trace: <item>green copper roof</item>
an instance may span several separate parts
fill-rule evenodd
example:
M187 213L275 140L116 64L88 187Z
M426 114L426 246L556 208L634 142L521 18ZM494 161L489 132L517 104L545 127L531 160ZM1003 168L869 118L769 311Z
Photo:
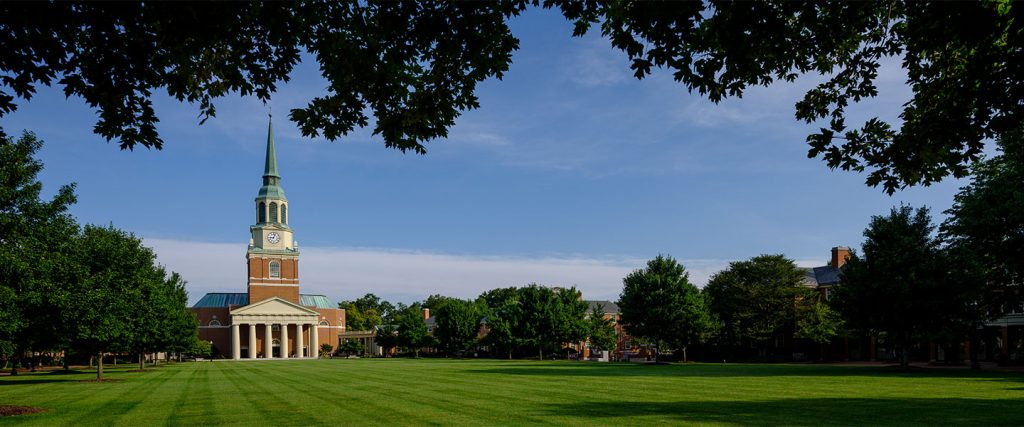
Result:
M323 308L337 308L337 306L331 303L331 302L326 296L322 295L317 295L302 294L300 297L300 304L304 306L310 307Z
M231 306L243 306L248 304L248 294L244 293L206 293L194 306L194 308L226 307Z
M272 120L268 124L267 150L266 151L265 170L263 176L263 184L259 190L257 199L263 198L287 200L283 188L280 187L280 178L277 165L275 144L273 135Z
M192 308L209 308L248 305L248 294L244 293L208 293L195 304ZM300 294L300 305L308 307L323 308L337 308L326 296L320 295Z

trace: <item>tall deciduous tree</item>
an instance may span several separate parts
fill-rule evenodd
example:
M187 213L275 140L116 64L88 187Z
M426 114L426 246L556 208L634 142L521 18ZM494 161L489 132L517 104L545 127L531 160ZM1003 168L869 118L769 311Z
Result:
M157 351L183 350L193 346L192 340L198 339L198 324L194 314L187 308L187 293L184 288L184 282L177 273L167 274L164 268L155 264L154 258L148 269L137 271L134 291L138 297L133 303L132 317L124 319L131 329L130 338L126 344L127 348L139 356L139 370L145 369L145 355Z
M869 333L884 333L900 350L900 363L904 368L908 367L910 346L915 339L932 337L947 326L938 321L954 315L958 302L950 281L946 279L946 271L938 242L932 235L933 228L927 207L915 210L908 206L893 208L888 216L874 216L864 234L863 255L853 254L842 268L841 283L834 288L833 300L837 308L852 328Z
M525 286L496 289L486 292L480 297L480 301L486 305L486 321L487 333L484 342L498 351L506 351L510 359L515 351L529 349L535 351L539 358L543 359L545 350L556 351L566 344L582 341L586 335L585 319L586 305L581 299L579 291L574 288L555 288L533 284Z
M532 347L536 349L539 359L543 360L544 350L554 339L555 332L556 298L553 291L549 288L535 284L531 284L516 290L519 305L521 310L515 326L524 345Z
M583 301L581 292L574 287L568 288L554 288L555 300L552 339L550 343L553 347L566 346L567 356L568 358L569 344L582 342L586 339L588 331L586 317L588 304Z
M188 307L188 295L185 288L186 282L178 273L172 272L164 282L164 289L166 293L164 301L166 305L164 309L166 317L164 321L166 328L161 338L160 348L180 354L196 347L200 340L198 334L198 321L195 314Z
M0 358L14 358L12 374L16 374L22 353L33 350L42 351L64 346L60 305L60 286L66 281L76 280L78 276L74 241L79 228L67 212L68 207L75 202L74 185L61 186L51 200L41 199L42 183L38 181L38 175L44 165L34 157L43 144L32 133L24 133L17 141L0 135Z
M343 301L339 303L339 308L346 309L346 323L348 330L358 331L365 330L371 330L375 327L382 324L386 320L390 321L394 307L391 303L378 297L372 293L367 294L353 301Z
M435 319L436 325L433 333L441 348L449 355L462 351L469 351L476 345L480 328L480 322L483 315L482 305L472 301L451 298L435 298L433 302L427 302Z
M617 335L615 329L615 323L613 319L605 317L605 310L603 304L598 304L588 313L587 320L588 341L591 347L598 351L615 350L617 343Z
M486 329L487 333L483 341L491 347L494 352L506 352L510 360L517 348L525 344L524 340L521 335L523 331L518 327L519 321L522 316L522 310L517 289L513 287L493 289L482 294L479 299L486 305Z
M757 345L761 357L766 357L775 347L770 344L785 336L794 327L801 302L818 297L815 291L802 285L805 273L790 260L781 255L759 255L748 260L730 263L728 268L712 276L704 290L708 297L711 310L722 322L722 342L734 346L746 340Z
M809 340L821 346L820 358L824 359L826 355L824 346L841 333L844 322L839 313L832 309L827 303L816 298L811 298L804 301L799 314L794 336Z
M618 304L622 313L622 321L625 328L631 336L648 339L656 342L660 341L683 351L684 360L687 360L687 347L705 341L714 326L704 300L697 287L690 283L685 267L669 256L660 255L648 262L646 268L633 271L623 281L624 285Z
M390 350L398 346L398 330L396 326L392 324L384 324L376 327L375 342L383 350L385 358L389 356Z
M420 349L428 344L430 341L423 313L423 306L419 303L414 303L408 306L400 304L395 313L394 320L397 331L397 345L406 348L407 351L413 352L414 357L418 357Z
M86 225L79 243L85 275L78 289L74 290L74 298L69 303L74 304L73 310L66 311L69 317L66 321L74 327L73 340L76 347L98 356L97 378L102 380L103 370L102 355L107 351L126 349L141 334L148 333L139 329L135 323L139 317L137 311L145 308L139 304L145 297L140 281L148 280L154 269L155 254L148 248L144 247L139 239L130 234L112 227L102 227Z
M955 258L977 267L964 287L977 286L976 296L968 300L983 310L980 320L987 320L983 316L998 317L1019 304L1024 296L1024 200L1024 128L1003 135L998 142L1001 154L973 165L970 183L960 189L951 208L946 211L947 217L940 230L942 239L952 246Z

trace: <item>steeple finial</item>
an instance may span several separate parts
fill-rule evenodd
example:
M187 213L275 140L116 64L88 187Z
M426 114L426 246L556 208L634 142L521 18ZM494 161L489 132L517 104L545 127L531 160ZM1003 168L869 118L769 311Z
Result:
M267 146L265 168L264 177L275 177L280 178L277 167L275 143L274 140L272 122L272 114L268 113L268 129Z

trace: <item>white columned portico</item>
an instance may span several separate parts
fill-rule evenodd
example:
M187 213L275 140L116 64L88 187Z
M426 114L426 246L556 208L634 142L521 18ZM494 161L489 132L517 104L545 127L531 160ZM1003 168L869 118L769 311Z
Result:
M310 357L315 359L319 358L319 353L318 330L318 322L314 322L311 326L310 353Z
M280 325L280 358L289 358L292 354L293 347L298 357L302 357L302 350L303 344L306 340L303 331L303 325L311 325L310 330L312 337L309 342L309 355L316 358L318 342L316 335L317 328L316 323L319 319L319 312L284 299L277 297L272 297L231 311L232 322L236 324L251 324L250 339L255 342L255 325L264 325L265 329L264 338L264 358L273 359L273 336L272 329L275 324ZM296 325L294 341L294 348L289 341L289 325ZM251 353L255 345L250 346Z
M267 322L263 324L265 328L264 349L264 358L268 359L272 358L272 323Z
M288 329L289 324L286 322L281 324L280 332L281 347L280 345L281 358L289 358L290 354L289 348L288 341L289 336Z
M248 325L248 359L255 359L257 352L256 336L257 338L256 329L256 324L250 323Z
M232 355L232 359L236 360L240 359L240 344L239 327L238 323L232 322L231 329L231 339Z

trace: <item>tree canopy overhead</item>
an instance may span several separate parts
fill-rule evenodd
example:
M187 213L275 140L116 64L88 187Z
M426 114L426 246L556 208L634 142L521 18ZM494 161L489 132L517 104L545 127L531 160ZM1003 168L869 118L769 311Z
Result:
M980 156L985 141L1011 130L1024 117L1024 26L1024 9L1006 0L956 3L899 1L855 2L770 1L766 2L603 2L506 0L491 2L329 2L197 4L137 3L0 3L0 113L0 117L16 109L15 97L28 100L39 85L60 85L67 96L81 97L100 113L95 132L129 150L138 145L161 148L151 96L160 89L179 100L197 104L202 121L216 115L215 100L233 92L267 101L306 52L315 58L328 85L325 92L289 114L305 136L335 140L360 127L371 126L387 147L424 153L426 141L444 137L462 111L478 107L476 83L507 72L518 43L506 22L531 5L557 9L571 22L578 37L594 26L630 59L637 78L649 76L654 68L665 68L683 85L715 102L744 93L749 87L791 81L804 74L825 78L796 105L796 120L828 123L807 137L810 157L821 157L831 168L867 172L866 183L888 191L967 174L969 164ZM904 104L897 120L876 117L854 125L846 122L848 106L879 94L875 82L882 61L900 60L913 96Z
M633 2L583 3L578 7L562 7L566 17L575 21L577 35L599 22L602 34L610 38L614 46L628 53L638 79L650 74L653 66L671 70L676 80L716 102L729 96L741 96L748 87L793 80L802 75L823 75L826 79L796 104L796 119L809 123L827 119L829 124L807 138L810 157L821 156L831 168L868 172L867 185L881 185L891 194L896 188L935 182L949 175L966 176L969 163L979 157L985 140L1012 129L1021 121L1024 72L1024 53L1019 48L1023 39L1021 9L1008 2L995 1L963 3L890 1L880 2L711 2L663 3ZM904 104L897 125L877 117L850 127L845 120L847 106L878 95L875 83L883 59L901 59L913 97Z
M424 141L445 136L461 111L477 107L476 84L489 77L502 77L518 44L504 21L517 5L511 3L403 2L344 2L320 1L285 3L53 3L0 3L0 116L15 111L14 97L30 99L38 85L61 85L66 95L80 97L100 113L94 132L128 150L138 145L160 149L164 143L154 127L158 121L150 98L161 89L177 100L197 104L202 121L216 115L215 100L228 94L253 95L266 102L281 82L285 82L304 51L315 57L329 86L305 107L291 110L291 117L307 137L322 135L331 141L370 123L367 112L374 114L374 134L382 136L387 147L424 153Z

